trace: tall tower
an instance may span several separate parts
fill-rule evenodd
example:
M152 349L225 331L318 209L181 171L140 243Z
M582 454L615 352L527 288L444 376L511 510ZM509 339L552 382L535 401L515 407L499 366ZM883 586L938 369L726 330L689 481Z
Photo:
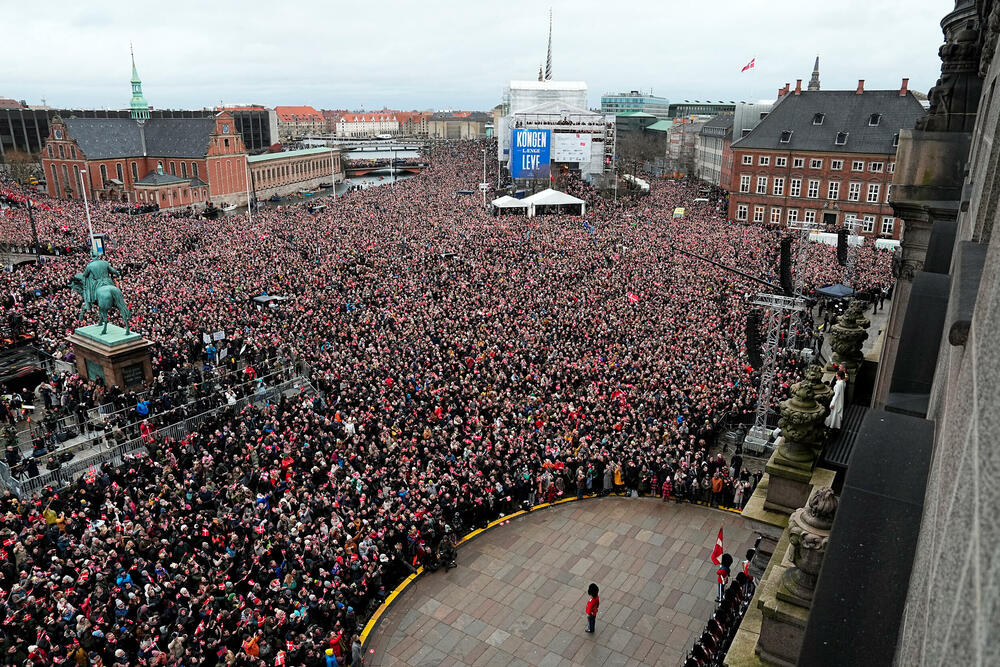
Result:
M807 87L808 91L820 91L819 64L819 56L817 55L814 66L813 72Z
M132 56L132 74L131 78L132 96L130 104L130 114L131 118L137 121L140 125L150 118L148 104L143 95L142 90L142 85L138 75L134 60L134 53L130 44L130 52Z
M547 56L545 70L545 80L551 80L552 76L552 11L550 7L549 35L548 40Z

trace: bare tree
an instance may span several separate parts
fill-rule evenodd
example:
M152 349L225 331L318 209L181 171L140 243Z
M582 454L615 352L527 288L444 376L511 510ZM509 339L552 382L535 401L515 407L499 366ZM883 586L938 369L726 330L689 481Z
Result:
M40 177L40 171L38 162L35 157L28 153L17 150L13 150L5 152L5 159L8 168L8 172L12 179L22 185L27 185L30 179Z

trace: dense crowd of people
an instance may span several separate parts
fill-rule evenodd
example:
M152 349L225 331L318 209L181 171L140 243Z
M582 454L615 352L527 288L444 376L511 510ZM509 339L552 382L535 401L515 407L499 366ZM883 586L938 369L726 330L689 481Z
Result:
M352 192L314 216L298 205L211 221L120 214L92 203L93 227L111 238L110 259L133 314L131 326L154 342L153 365L158 384L144 398L112 396L98 383L70 377L66 411L116 399L126 412L148 399L161 417L191 398L223 408L183 439L150 438L147 452L65 488L48 488L30 498L0 497L0 663L306 665L359 664L363 623L397 583L463 532L535 503L565 496L621 492L742 507L757 480L739 461L708 452L727 420L753 412L758 374L748 364L743 328L757 284L673 250L687 249L774 281L779 231L728 222L718 206L692 203L699 193L694 183L654 181L648 196L612 203L577 181L571 188L588 199L588 216L493 217L469 194L479 179L483 144L469 141L434 145L425 173L400 183ZM81 262L61 258L0 274L3 317L12 312L36 324L39 346L58 359L71 354L63 338L80 324L79 298L65 286ZM315 390L238 409L225 400L220 376L242 373L260 357L295 358ZM86 247L86 223L79 203L60 200L35 213L41 232ZM880 288L889 286L889 255L863 247L856 262L855 283ZM816 245L803 277L809 287L840 281L834 248ZM774 400L782 400L803 370L795 355L782 355ZM251 350L255 356L229 359L210 353L202 335L224 330L230 350ZM30 228L16 210L5 219L0 242L23 241ZM250 300L261 293L290 297L273 308L257 309ZM687 207L686 218L669 217L676 206Z

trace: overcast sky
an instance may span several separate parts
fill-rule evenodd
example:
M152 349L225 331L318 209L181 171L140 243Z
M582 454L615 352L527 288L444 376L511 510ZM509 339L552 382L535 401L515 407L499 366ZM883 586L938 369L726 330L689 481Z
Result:
M133 42L146 98L153 107L198 108L224 103L257 103L269 106L307 104L318 108L489 109L499 102L503 87L510 79L534 79L545 56L549 4L517 0L481 3L468 0L345 2L341 0L240 0L230 3L184 0L156 3L50 0L37 4L16 1L4 11L4 61L0 68L0 95L58 107L126 108L130 97L129 41ZM869 89L898 87L902 77L909 77L911 88L926 92L939 74L940 19L955 6L953 0L842 0L836 4L794 0L714 0L710 2L554 0L553 78L588 82L591 106L599 106L601 93L640 88L671 99L751 100L773 98L781 84L809 78L815 56L820 54L823 89L853 89L862 77ZM753 57L757 62L753 72L739 72Z

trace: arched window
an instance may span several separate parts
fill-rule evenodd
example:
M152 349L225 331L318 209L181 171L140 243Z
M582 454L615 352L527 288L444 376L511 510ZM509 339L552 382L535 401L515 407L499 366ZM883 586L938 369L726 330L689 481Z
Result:
M107 174L107 168L105 164L101 164L100 167L101 184L101 188L104 189L106 185L108 179Z
M116 171L117 179L123 183L124 183L123 170L122 163L116 163Z
M139 179L137 168L137 164L134 160L131 164L131 171L133 182L138 181Z
M78 165L74 165L73 168L74 172L73 185L73 189L78 192L79 197L80 179L80 171Z
M181 163L181 177L185 179L188 179L187 164L183 162L181 162Z
M199 177L199 174L198 165L196 162L192 162L192 172L194 177Z
M48 157L51 158L53 158L53 149L51 145L50 144L47 148Z
M58 197L68 196L65 191L66 188L71 188L67 166L64 163L62 166L62 171L63 177L62 182L62 186L57 194Z
M65 157L64 150L64 146L61 144L58 145L58 150L60 159L64 159Z
M55 164L51 165L51 169L52 177L51 175L52 184L54 188L50 188L50 192L54 192L57 199L59 195L60 186L57 168Z
M173 161L169 162L169 173L172 175L176 176L176 172L175 163L176 162Z

